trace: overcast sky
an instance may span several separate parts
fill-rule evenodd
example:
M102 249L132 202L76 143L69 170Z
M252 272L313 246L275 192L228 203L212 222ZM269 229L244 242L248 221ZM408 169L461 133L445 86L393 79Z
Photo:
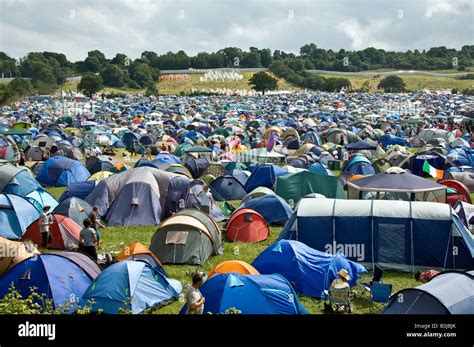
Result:
M361 49L371 46L391 50L425 49L434 46L445 46L458 49L467 44L474 44L474 1L468 0L290 0L89 0L0 0L0 50L14 57L20 57L31 51L52 51L64 53L72 61L83 60L89 50L98 49L111 58L118 52L127 54L130 58L137 58L145 49L160 53L183 50L192 55L202 51L210 52L229 46L236 46L247 50L250 46L275 49L298 53L301 46L312 42L322 48L337 50L342 48L350 50Z

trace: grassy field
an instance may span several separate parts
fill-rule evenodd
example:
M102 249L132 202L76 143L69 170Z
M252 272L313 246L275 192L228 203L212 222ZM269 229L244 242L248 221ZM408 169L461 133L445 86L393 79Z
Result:
M240 260L250 263L266 248L274 243L281 231L282 227L270 226L270 236L267 240L257 243L230 242L224 238L224 246L225 250L223 255L215 256L210 259L201 267L186 265L165 265L164 267L169 276L180 281L185 289L190 283L190 275L197 270L201 271L208 272L215 266L220 263L227 260ZM102 240L99 253L110 253L115 256L125 246L134 242L139 242L148 246L152 236L157 228L156 226L131 226L127 227L108 227L101 230ZM405 273L390 271L385 271L384 276L384 282L392 284L394 292L404 288L413 287L420 284L413 279L412 273ZM353 313L357 314L374 313L379 312L371 307L367 296L359 295L354 299L354 309ZM303 296L299 296L300 301L311 314L323 314L323 301L309 297ZM183 305L183 296L179 300L156 311L157 314L177 314ZM52 195L57 198L62 194L65 188L46 188ZM239 206L239 201L230 202L235 206ZM355 288L357 292L362 293L361 288Z
M204 75L199 73L189 74L187 79L175 80L161 80L156 85L160 93L164 95L179 95L181 92L188 93L193 89L201 90L220 89L225 88L235 90L250 90L249 80L254 73L247 72L242 73L244 78L239 81L227 81L223 82L219 81L209 82L202 82L198 79ZM107 87L102 90L102 92L115 93L142 94L145 92L145 89L115 88ZM295 87L282 79L278 79L278 90L300 90L300 88ZM63 90L77 90L78 81L71 81L66 83L60 88Z
M437 77L417 75L399 75L405 81L408 91L416 91L425 88L432 90L438 90L451 89L455 88L461 91L465 89L474 87L474 80L462 80L450 77ZM344 76L325 74L320 75L327 78L332 77L340 78L341 77L348 78L355 89L360 89L367 80L372 91L376 91L378 84L385 76L364 76L352 75Z

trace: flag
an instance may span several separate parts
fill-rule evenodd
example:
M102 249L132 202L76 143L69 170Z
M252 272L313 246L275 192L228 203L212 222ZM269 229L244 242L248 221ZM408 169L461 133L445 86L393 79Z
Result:
M435 178L440 179L443 177L443 170L441 170L437 169L430 165L428 161L426 160L424 160L423 168L423 172L427 173L431 176Z
M266 148L268 152L271 152L273 148L275 145L276 140L274 132L271 132L269 137L268 140Z

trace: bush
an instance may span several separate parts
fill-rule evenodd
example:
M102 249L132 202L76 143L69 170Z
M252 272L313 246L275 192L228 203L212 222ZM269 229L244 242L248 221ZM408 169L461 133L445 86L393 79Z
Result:
M390 92L393 93L402 92L406 90L406 85L404 81L401 77L394 75L390 75L381 80L378 86L379 89L383 89L385 93L386 92Z

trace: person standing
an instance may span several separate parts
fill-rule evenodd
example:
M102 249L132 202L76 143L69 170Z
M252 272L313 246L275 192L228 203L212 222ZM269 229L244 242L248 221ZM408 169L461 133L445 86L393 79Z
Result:
M192 278L192 285L188 288L187 293L187 309L186 314L194 314L198 315L203 314L204 308L205 299L199 289L202 285L204 281L204 276L200 273L195 273Z
M201 210L207 214L209 214L213 207L214 202L213 199L212 195L209 191L209 187L207 186L208 185L204 186L203 191L198 194L198 197L200 197L200 200Z
M92 229L93 227L96 232L97 244L98 249L100 246L101 236L99 231L99 227L100 227L104 228L105 226L102 222L98 213L99 209L97 205L93 205L91 213L90 213L87 218L89 218L92 224Z
M51 220L51 216L48 213L51 207L49 206L43 206L43 211L40 216L39 219L40 232L42 241L42 248L47 248L48 244L52 242L52 237L50 233L50 225L52 224Z
M84 228L80 232L80 244L82 251L92 257L97 262L97 252L96 247L97 241L96 232L92 226L92 222L89 218L85 218L83 222Z

